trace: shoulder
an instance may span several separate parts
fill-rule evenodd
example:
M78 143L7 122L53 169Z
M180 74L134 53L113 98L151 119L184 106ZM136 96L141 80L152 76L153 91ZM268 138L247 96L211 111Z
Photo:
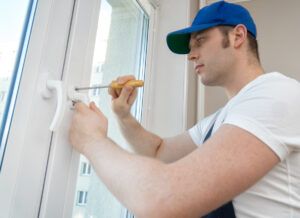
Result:
M250 83L240 91L240 93L232 99L229 103L227 108L228 112L234 111L234 113L245 112L249 111L254 114L259 113L257 114L272 113L269 115L281 115L291 109L291 107L300 106L300 83L292 78L287 77L279 73L275 72L260 76L260 77Z
M290 152L291 146L288 141L288 138L293 137L298 137L300 134L299 122L300 124L300 100L300 87L299 82L295 80L278 73L271 73L262 76L247 87L231 104L227 109L224 123L232 124L244 129L256 136L271 148L282 160Z
M243 93L245 98L258 96L259 97L270 97L273 99L279 99L283 100L282 97L285 96L287 97L298 96L300 95L300 83L296 80L292 78L286 76L280 73L276 72L271 72L273 73L269 73L262 75L247 85Z

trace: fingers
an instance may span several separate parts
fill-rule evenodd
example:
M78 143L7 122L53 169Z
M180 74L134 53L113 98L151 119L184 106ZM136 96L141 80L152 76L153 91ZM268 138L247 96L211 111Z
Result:
M110 87L109 86L108 91L109 95L111 95L113 99L117 98L119 96L115 89L114 89Z
M126 76L119 77L117 78L117 82L120 84L124 84L129 81L132 80L134 80L136 78L132 75L124 75Z
M124 76L117 78L116 82L120 84L124 84L124 87L121 89L115 89L109 88L109 93L112 97L112 109L119 119L120 118L126 117L130 112L131 107L133 104L136 98L137 94L137 88L125 84L129 81L135 79L135 77L131 75L127 75L129 76Z
M130 106L133 105L134 102L137 96L137 92L138 94L137 89L134 89L132 93L130 95L128 101L128 103Z
M81 112L85 112L88 108L89 107L85 104L81 102L76 102L74 106L75 110L76 111Z
M85 117L89 117L94 121L100 118L100 120L105 120L106 118L106 117L102 112L96 105L94 102L91 102L87 107L87 105L80 102L79 102L75 104L75 116Z
M126 86L125 84L124 88L122 88L119 98L120 101L126 103L128 103L129 98L132 93L133 92L135 88L130 86Z
M94 102L92 102L89 104L89 108L93 111L98 115L102 117L103 115L104 117L104 115L100 109L98 108Z
M136 78L132 75L127 75L119 77L115 80L120 84L124 84L129 81L132 80L133 80ZM108 90L108 93L111 95L113 99L117 98L121 95L122 89L114 89L110 87Z
M95 112L96 113L98 114L96 115L104 116L103 114L98 108L94 102L92 102L88 105L85 104L81 102L76 102L74 108L75 106L75 111L83 114L87 114L91 112L91 110Z

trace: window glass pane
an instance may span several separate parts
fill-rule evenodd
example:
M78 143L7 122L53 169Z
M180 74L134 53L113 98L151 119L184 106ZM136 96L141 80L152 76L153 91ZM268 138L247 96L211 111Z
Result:
M137 79L144 79L145 61L149 18L135 0L101 0L101 5L93 63L91 81L91 86L102 84L108 84L119 76L124 75L131 74L135 75ZM78 176L76 192L79 190L88 190L87 203L85 206L78 206L74 203L73 218L107 217L116 218L120 217L124 209L120 203L111 195L104 185L98 178L92 169L90 176L82 176L79 172ZM107 92L107 89L91 90L89 93L90 98L98 104L109 120L109 128L108 133L111 138L124 148L128 148L127 144L119 131L114 115L111 109L111 99ZM132 112L139 121L141 117L142 99L143 89L139 87L139 95L137 100L132 109ZM85 157L81 156L81 161L86 161Z
M5 146L13 113L15 101L21 76L22 69L24 61L33 19L36 3L38 1L32 0L10 0L8 1L0 1L0 126L0 167L2 166L2 162L5 150Z

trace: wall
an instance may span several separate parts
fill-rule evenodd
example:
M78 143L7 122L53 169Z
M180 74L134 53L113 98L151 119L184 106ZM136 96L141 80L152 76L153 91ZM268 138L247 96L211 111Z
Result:
M242 3L244 6L248 8L253 15L254 19L257 20L258 38L260 49L261 61L266 72L275 71L279 71L287 75L300 80L300 67L299 63L300 53L300 45L299 41L300 37L300 16L299 12L300 6L300 1L296 0L290 0L286 1L278 0L272 0L272 5L270 5L270 0L252 0L254 1Z

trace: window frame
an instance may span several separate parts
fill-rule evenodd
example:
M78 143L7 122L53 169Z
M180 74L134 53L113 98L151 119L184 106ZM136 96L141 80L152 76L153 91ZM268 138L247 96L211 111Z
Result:
M44 1L40 0L37 11L37 15L32 34L32 39L28 49L23 78L20 87L20 94L16 103L16 114L13 120L7 152L8 157L2 175L0 173L0 204L5 210L5 215L17 217L28 213L30 217L71 217L75 194L76 181L71 181L78 172L79 155L70 148L67 138L70 118L69 108L65 108L66 115L58 131L52 134L48 129L55 110L56 98L46 101L41 98L41 91L45 88L40 74L48 74L51 79L63 80L65 87L70 84L83 85L89 84L89 77L85 76L82 72L91 72L93 49L96 33L97 20L99 11L100 0L68 0L62 1L58 0ZM168 93L158 96L157 88L165 85L167 76L156 76L153 72L166 73L164 68L157 59L169 60L170 54L166 54L165 40L162 36L169 30L170 25L162 22L158 25L158 20L162 18L158 16L158 10L147 10L150 17L146 63L146 67L143 106L143 116L141 122L146 129L154 130L162 135L167 135L185 127L180 123L174 128L168 131L164 130L166 125L158 127L154 120L167 120L158 115L160 111L153 106L154 98L169 98ZM137 0L142 6L149 3L153 6L159 0ZM64 38L58 50L56 46L57 34ZM187 110L178 115L180 122L186 118ZM41 111L45 114L39 122L35 121L36 116ZM166 3L162 2L161 10L166 11ZM176 80L181 79L177 75ZM174 106L170 104L166 108ZM69 72L73 73L72 78ZM182 63L182 58L178 61Z
M6 98L2 118L2 122L0 122L0 174L2 166L9 133L14 112L15 105L18 92L23 69L27 50L34 17L36 8L37 2L36 0L29 0L28 6L23 25L17 53L15 59L15 67L14 65L9 87L6 93L3 92L3 100L6 94Z
M50 154L44 189L44 193L42 197L40 217L72 217L74 202L76 195L76 180L78 173L80 155L76 151L72 150L67 138L71 117L70 108L65 108L65 117L62 123L52 141L52 150ZM70 87L75 84L78 86L85 86L90 83L90 75L87 75L86 72L92 72L93 50L96 38L97 29L101 0L95 0L89 1L81 0L77 0L75 5L68 47L67 56L65 60L65 70L62 78L65 86ZM146 63L150 62L152 53L150 47L152 43L154 31L149 28ZM149 16L150 20L149 27L153 29L153 20L155 11L153 9ZM150 76L150 67L146 66L146 81ZM146 106L147 97L142 104ZM147 89L147 85L145 85L145 92ZM146 118L145 113L142 118Z
M72 14L74 1L70 0L60 1L61 0L43 1L41 0L37 2L32 29L24 63L21 82L20 83L12 121L7 143L2 170L0 174L0 206L1 216L6 217L22 217L25 215L29 217L39 217L41 202L45 180L45 174L49 158L49 153L55 140L55 134L49 131L49 127L55 111L56 98L48 100L43 99L41 94L45 87L44 74L49 79L61 80L68 41L68 36ZM59 39L56 35L60 35Z

